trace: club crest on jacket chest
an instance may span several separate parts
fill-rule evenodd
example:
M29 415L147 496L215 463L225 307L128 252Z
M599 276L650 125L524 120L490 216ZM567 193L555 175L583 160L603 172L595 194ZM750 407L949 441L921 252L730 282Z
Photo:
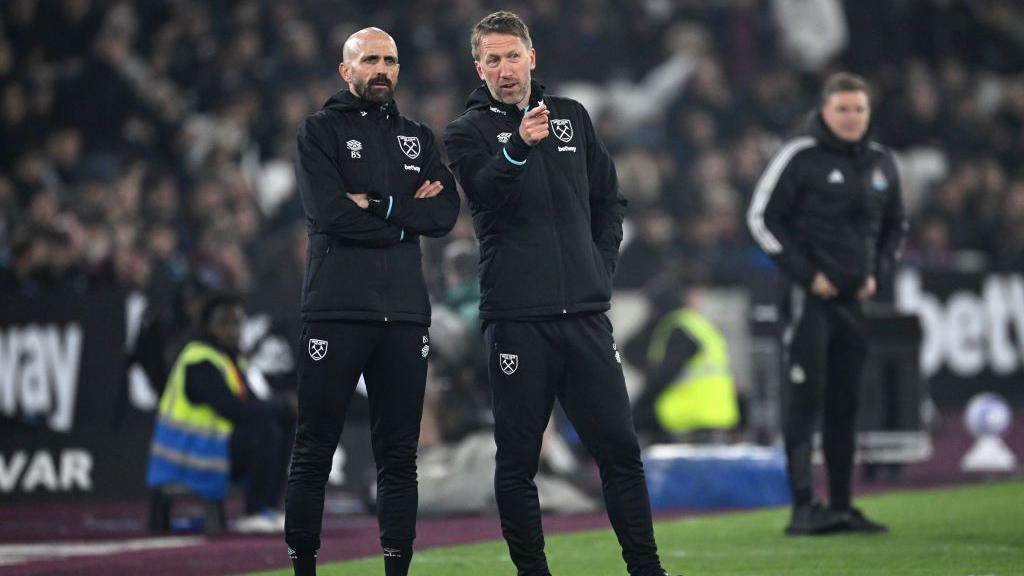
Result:
M407 136L399 135L397 137L401 151L410 159L417 159L421 152L420 142L417 136Z
M550 122L552 132L560 141L568 143L573 139L574 133L570 119L551 119Z

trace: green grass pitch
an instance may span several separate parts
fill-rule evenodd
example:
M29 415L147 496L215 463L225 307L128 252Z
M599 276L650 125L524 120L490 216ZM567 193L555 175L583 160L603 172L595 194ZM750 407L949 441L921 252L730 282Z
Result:
M669 573L690 576L898 576L1024 576L1024 482L1016 481L927 491L895 493L863 498L857 502L871 517L890 524L893 532L883 535L842 534L817 537L784 537L782 532L789 510L777 509L659 522L655 530L662 560ZM557 576L624 576L626 572L616 540L609 529L547 537L546 548L552 573ZM416 552L410 572L411 576L483 576L516 574L503 542L490 542ZM382 559L371 558L323 565L317 573L326 576L382 576ZM289 576L291 570L255 573L246 576Z

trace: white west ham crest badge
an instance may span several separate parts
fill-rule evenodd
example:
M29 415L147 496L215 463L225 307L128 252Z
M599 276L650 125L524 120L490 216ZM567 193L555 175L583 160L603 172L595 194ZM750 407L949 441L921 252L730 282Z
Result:
M400 136L397 136L402 152L411 159L416 159L420 154L421 149L418 137Z
M550 124L554 135L560 140L567 143L571 141L574 135L573 128L569 119L550 119Z
M504 144L508 142L512 134L511 132L502 132L497 135L498 142Z
M512 375L517 370L518 364L518 356L515 354L509 354L501 353L499 356L499 365L502 371L507 375Z
M310 338L308 344L308 352L313 361L318 361L325 357L329 343L325 340Z

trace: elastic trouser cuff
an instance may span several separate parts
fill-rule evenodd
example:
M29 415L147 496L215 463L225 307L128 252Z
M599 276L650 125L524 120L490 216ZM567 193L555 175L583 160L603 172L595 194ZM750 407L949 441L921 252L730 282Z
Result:
M316 566L317 554L315 551L306 553L299 553L289 548L289 556L292 563L295 576L316 576Z

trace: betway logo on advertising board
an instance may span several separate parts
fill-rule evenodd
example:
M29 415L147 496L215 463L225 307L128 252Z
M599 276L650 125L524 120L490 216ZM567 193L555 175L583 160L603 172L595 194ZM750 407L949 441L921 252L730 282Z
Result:
M982 278L980 291L968 286L952 288L943 299L925 287L921 272L909 269L899 272L896 283L896 306L901 312L915 314L920 318L923 334L921 366L923 376L930 377L945 367L955 376L970 378L987 371L994 375L1003 377L1024 371L1024 278L1021 274L1003 275L987 275Z
M83 331L80 324L72 323L64 326L44 325L7 326L0 329L0 415L8 417L45 418L48 425L53 431L68 432L72 431L83 339Z

